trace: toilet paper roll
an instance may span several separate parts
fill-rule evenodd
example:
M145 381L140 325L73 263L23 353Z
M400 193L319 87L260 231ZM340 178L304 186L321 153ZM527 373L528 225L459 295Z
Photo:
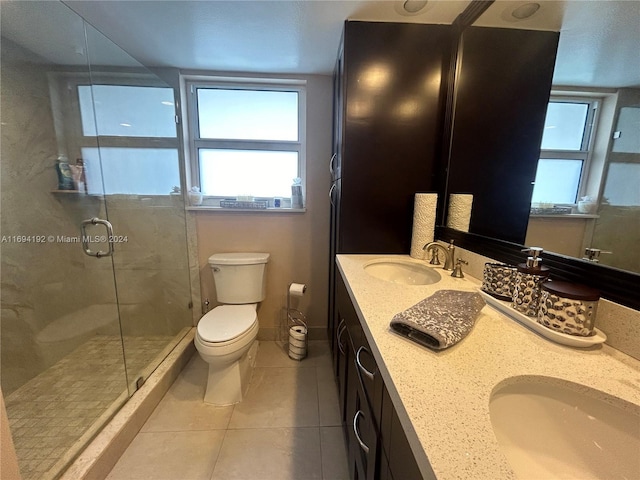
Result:
M434 230L438 193L420 193L415 194L414 207L413 226L410 256L417 259L425 259L425 253L423 249L424 245L434 240Z
M447 227L457 230L465 232L469 231L470 220L473 201L473 194L451 194L449 197L449 202L447 220Z
M305 358L306 356L306 352L305 352L302 354L292 353L294 352L289 352L289 357L292 359L297 360L301 360Z
M291 345L289 345L289 354L297 355L302 356L306 355L306 347L298 347Z
M296 339L292 337L289 337L289 343L290 347L293 346L293 347L306 348L306 341L303 339Z
M304 340L307 334L307 329L303 326L294 326L289 329L289 336L294 339L300 340Z
M293 283L291 283L289 289L289 294L292 296L303 296L307 288L305 284Z

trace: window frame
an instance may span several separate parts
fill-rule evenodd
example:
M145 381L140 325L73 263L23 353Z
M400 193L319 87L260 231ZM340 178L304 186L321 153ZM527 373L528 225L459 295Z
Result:
M588 108L580 150L569 150L541 149L539 159L564 160L582 160L582 165L578 187L576 193L576 201L572 203L554 203L555 205L564 206L576 206L579 199L586 194L587 185L593 152L593 147L595 140L600 108L602 101L601 97L589 96L560 95L551 93L548 103L574 103L588 104Z
M298 175L302 180L303 196L306 189L306 90L307 80L274 78L249 78L206 76L194 76L182 75L183 111L187 119L185 123L186 170L189 174L187 181L187 190L194 186L201 187L201 182L199 153L200 149L218 149L298 152ZM238 90L296 92L298 96L298 141L289 141L238 139L213 139L200 137L199 115L197 97L198 88L208 89L212 88ZM199 208L213 208L227 211L235 209L219 207L220 200L229 200L227 196L205 195L206 204ZM274 197L255 197L255 200L267 201L270 210ZM285 205L275 210L292 210ZM283 203L288 203L289 198L283 198ZM258 212L265 210L254 210Z

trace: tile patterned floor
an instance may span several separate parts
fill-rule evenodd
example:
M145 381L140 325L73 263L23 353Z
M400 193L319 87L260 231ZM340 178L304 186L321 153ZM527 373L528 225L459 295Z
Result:
M208 365L195 354L108 476L108 480L134 480L138 479L171 480L348 480L346 449L340 423L337 389L332 374L330 350L327 342L309 342L309 356L301 362L291 361L276 342L261 342L249 391L243 402L234 406L217 407L203 403Z
M50 368L31 380L5 398L9 423L16 449L23 480L38 480L55 477L57 472L51 470L60 460L78 441L100 418L116 402L123 402L126 398L126 381L121 339L115 336L95 336ZM173 338L172 337L127 337L127 366L131 372L140 372Z

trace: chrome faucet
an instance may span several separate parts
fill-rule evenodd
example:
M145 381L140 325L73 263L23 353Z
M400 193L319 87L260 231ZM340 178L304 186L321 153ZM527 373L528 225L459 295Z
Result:
M455 254L455 248L453 244L453 240L451 240L450 244L446 247L439 243L435 241L425 244L423 248L427 253L432 252L432 256L430 264L435 265L440 265L440 262L438 253L438 249L440 249L444 252L445 258L445 263L443 267L444 270L453 270L453 265Z

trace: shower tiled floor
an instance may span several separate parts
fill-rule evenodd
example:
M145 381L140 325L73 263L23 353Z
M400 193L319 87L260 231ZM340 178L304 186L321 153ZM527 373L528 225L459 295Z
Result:
M348 479L346 450L340 422L337 390L332 370L328 342L309 342L309 356L301 362L291 361L276 342L261 342L248 394L242 402L233 406L217 407L203 403L208 366L196 353L177 379L108 476L108 480L152 479L157 480L337 480Z
M54 477L57 472L51 470L97 420L118 402L122 402L127 398L126 391L127 382L124 369L121 337L95 336L70 354L5 398L11 432L15 445L23 480L39 480ZM127 337L127 366L130 372L141 372L157 354L171 341L172 337L157 336L153 337Z

